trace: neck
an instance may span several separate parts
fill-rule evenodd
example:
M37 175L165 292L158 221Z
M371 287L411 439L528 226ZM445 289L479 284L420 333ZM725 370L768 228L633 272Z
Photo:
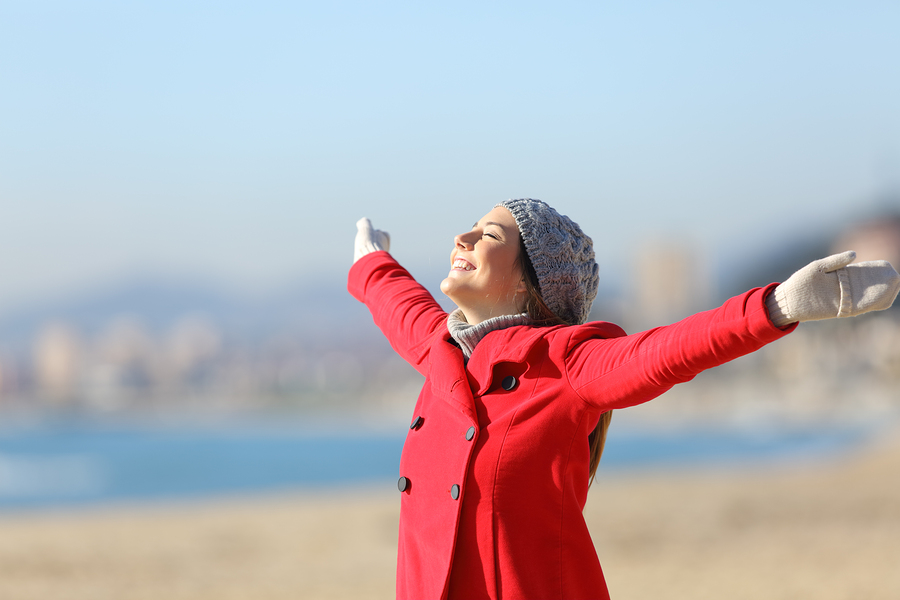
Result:
M459 345L462 350L466 360L470 357L476 346L484 336L493 331L513 326L530 324L530 320L525 314L511 315L501 315L481 322L476 325L467 322L461 310L457 309L449 315L447 324L449 332Z

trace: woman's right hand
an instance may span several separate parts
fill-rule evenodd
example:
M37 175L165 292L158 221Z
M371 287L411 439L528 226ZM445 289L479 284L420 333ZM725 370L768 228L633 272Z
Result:
M385 231L373 229L370 219L363 217L357 223L357 232L355 240L354 259L354 263L363 256L369 253L382 250L389 251L390 247L390 235Z

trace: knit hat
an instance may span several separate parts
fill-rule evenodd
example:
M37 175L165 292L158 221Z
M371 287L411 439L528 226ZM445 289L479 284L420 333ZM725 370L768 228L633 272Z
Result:
M568 217L559 213L543 201L526 198L509 200L496 204L509 210L516 222L529 258L537 276L540 294L547 306L556 315L569 323L582 324L587 321L592 303L597 293L599 278L591 238L584 234L578 225Z

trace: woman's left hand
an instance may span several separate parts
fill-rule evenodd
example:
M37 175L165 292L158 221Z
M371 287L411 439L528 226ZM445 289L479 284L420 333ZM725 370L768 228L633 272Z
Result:
M767 299L767 307L771 319L778 327L791 323L860 315L872 311L884 310L891 307L900 290L900 276L887 261L874 261L850 264L855 258L855 252L849 251L815 261L795 273L786 281L778 286Z
M355 240L354 259L354 263L363 256L372 252L383 250L388 252L390 248L390 235L384 231L374 229L369 219L364 217L357 222L357 234Z

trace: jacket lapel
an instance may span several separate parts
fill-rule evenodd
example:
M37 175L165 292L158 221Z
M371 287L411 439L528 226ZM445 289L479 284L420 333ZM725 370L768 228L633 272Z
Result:
M444 329L441 334L435 337L431 350L431 367L429 375L432 391L439 398L452 405L469 418L473 424L478 424L473 395L468 383L464 358L461 349L453 343L448 330Z
M484 395L492 386L496 365L500 363L511 363L516 364L525 362L535 345L542 341L551 328L538 328L523 326L519 326L491 332L478 343L468 364L469 380L476 396Z

